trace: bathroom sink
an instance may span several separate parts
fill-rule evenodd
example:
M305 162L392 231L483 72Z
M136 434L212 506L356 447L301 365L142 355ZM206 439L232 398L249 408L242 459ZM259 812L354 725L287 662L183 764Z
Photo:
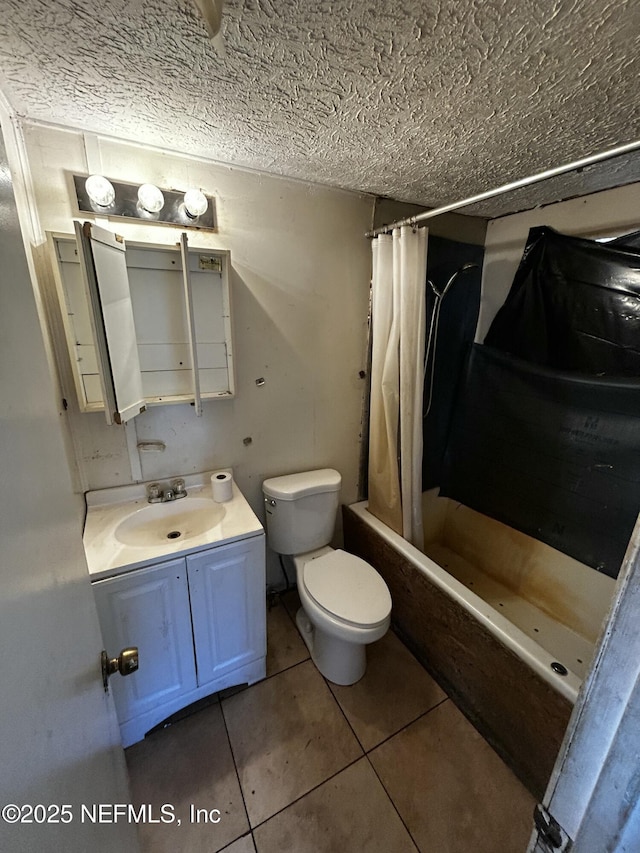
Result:
M120 522L114 532L115 537L121 544L136 547L152 547L156 545L185 541L206 533L218 524L225 515L225 507L209 499L188 497L177 501L148 505L135 511Z

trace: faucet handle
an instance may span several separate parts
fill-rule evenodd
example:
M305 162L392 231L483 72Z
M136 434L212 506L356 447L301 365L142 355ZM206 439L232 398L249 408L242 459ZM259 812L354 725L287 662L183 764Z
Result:
M161 488L159 483L152 483L147 486L147 493L149 502L162 502L162 495Z
M171 487L174 492L175 498L184 497L186 496L185 481L183 478L177 478L171 481Z

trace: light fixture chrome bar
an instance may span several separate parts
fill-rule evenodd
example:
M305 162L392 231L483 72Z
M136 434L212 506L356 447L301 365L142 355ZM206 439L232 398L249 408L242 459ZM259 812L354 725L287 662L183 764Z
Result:
M195 412L198 417L202 415L202 404L200 388L196 336L194 307L189 264L188 244L187 233L182 233L180 241L180 247L183 275L184 295L186 308L189 342L192 366L192 377Z
M610 149L610 150L574 161L501 186L454 203L447 204L419 214L380 227L366 233L366 237L374 237L384 233L389 233L395 229L407 225L413 225L417 223L505 193L509 191L534 184L550 178L640 149L640 140Z
M210 231L217 229L215 201L213 196L201 194L207 202L206 209L198 216L189 215L184 204L185 191L157 187L163 198L164 203L159 210L152 212L142 206L139 199L140 184L126 183L112 179L105 179L115 194L110 203L100 204L90 198L86 184L88 175L72 175L76 208L74 213L87 214L114 219L124 219L139 221L149 224L170 225L182 228ZM105 177L99 176L104 181Z

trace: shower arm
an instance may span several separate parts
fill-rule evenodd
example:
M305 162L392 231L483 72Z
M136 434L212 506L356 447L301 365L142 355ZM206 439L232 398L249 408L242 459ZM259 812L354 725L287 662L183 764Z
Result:
M455 271L446 284L442 292L439 292L431 280L427 279L427 283L429 284L437 298L442 299L445 295L459 274L474 269L479 269L479 264L469 262L462 265L459 269Z
M430 412L433 399L433 390L435 371L435 361L438 329L440 308L444 297L458 276L459 275L472 269L479 269L479 264L468 262L455 271L446 284L442 292L438 291L432 281L428 279L427 280L435 295L435 305L432 313L428 337L425 351L423 373L423 382L426 377L430 353L433 344L433 355L431 363L431 370L429 388L429 396L426 409L423 409L423 419L426 419Z

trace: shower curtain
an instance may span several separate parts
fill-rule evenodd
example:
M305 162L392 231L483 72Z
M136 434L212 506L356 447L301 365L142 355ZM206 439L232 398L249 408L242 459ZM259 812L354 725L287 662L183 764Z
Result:
M372 289L372 352L369 451L369 511L417 547L423 548L422 509L422 403L426 314L425 291L428 230L406 226L388 235L381 235L372 241L373 270Z

